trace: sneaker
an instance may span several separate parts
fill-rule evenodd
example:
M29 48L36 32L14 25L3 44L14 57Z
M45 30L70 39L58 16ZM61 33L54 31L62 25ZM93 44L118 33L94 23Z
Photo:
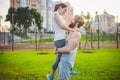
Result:
M70 75L76 76L77 74L78 76L78 72L71 70Z
M54 78L51 74L47 74L46 76L48 80L54 80Z

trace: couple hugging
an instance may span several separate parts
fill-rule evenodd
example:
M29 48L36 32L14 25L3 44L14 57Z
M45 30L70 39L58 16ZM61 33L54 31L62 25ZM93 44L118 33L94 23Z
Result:
M79 28L84 24L84 21L82 17L78 15L75 15L73 19L69 25L70 26L66 26L66 23L64 17L67 10L67 5L66 5L63 3L58 3L60 4L56 4L55 6L53 18L53 26L55 33L54 40L55 48L56 46L55 52L57 55L57 57L55 61L52 66L52 70L51 70L50 74L47 74L47 79L50 80L54 80L55 70L56 72L57 66L58 68L58 79L61 80L69 80L69 76L72 75L77 75L77 72L72 70L73 66L74 66L74 62L76 55L77 50L79 43L79 42L81 38L81 33ZM69 33L67 38L65 38L66 36L66 31L70 32Z

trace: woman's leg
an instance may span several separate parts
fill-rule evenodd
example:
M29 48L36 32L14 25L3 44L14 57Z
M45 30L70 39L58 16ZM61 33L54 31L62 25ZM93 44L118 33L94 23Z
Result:
M57 68L60 61L61 55L63 54L60 53L59 52L55 61L52 66L52 72L51 70L50 75L52 75L53 78L55 73L55 72ZM58 48L60 48L65 46L66 40L64 39L56 41L55 42L55 46Z
M56 70L60 61L61 55L63 54L58 54L56 59L52 66L52 70L50 74L53 76L54 76Z
M52 68L51 75L54 76L56 70L60 61L61 55L63 54L58 53L57 57L55 61L52 66ZM55 42L55 46L58 48L64 47L66 42L66 40L64 39L56 41Z

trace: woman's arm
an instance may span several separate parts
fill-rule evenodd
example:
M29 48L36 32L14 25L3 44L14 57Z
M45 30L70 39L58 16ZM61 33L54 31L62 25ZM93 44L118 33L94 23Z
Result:
M61 23L60 19L59 18L58 14L55 14L54 18L59 26L63 29L67 31L74 31L74 30L68 27L67 27Z

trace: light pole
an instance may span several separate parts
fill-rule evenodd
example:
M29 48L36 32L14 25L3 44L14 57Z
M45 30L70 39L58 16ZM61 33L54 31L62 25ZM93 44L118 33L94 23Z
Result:
M34 18L33 20L34 29L35 37L35 48L37 51L37 29L36 24Z
M117 41L117 48L119 48L118 37L118 16L116 17L117 19L117 37L116 35L117 39L116 37Z
M99 48L99 40L100 42L99 37L99 16L97 11L96 10L96 15L98 26L98 50Z
M0 28L1 26L1 22L2 16L0 16Z
M0 33L1 34L2 34L1 31L2 32L1 23L2 16L0 16L0 26L1 32ZM0 43L1 43L2 40L0 40ZM0 44L0 45L1 45L2 44Z
M35 45L37 51L37 28L35 26Z
M14 13L12 13L12 51L14 51Z

